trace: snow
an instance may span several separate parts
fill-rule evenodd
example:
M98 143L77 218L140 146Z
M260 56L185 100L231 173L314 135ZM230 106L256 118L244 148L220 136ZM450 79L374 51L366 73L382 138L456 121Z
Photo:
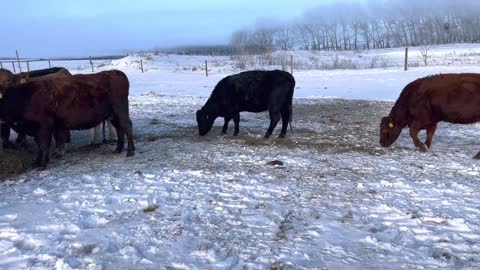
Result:
M431 74L451 72L475 72L480 66L471 64L436 64L430 67L415 67L405 73L401 68L342 70L301 70L294 73L297 83L294 105L294 134L285 139L264 140L262 136L268 127L268 114L242 113L239 135L219 136L222 123L219 119L207 137L198 137L194 114L203 104L218 80L237 71L228 57L207 57L212 64L208 78L203 69L205 56L137 55L107 63L99 69L118 68L126 72L131 82L130 104L137 150L134 158L112 154L114 145L104 145L98 148L83 147L90 140L88 131L75 132L64 159L51 161L46 172L32 171L5 179L0 186L0 269L340 269L480 269L480 164L471 158L480 150L477 140L478 126L440 124L430 153L419 153L405 131L391 149L381 148L378 143L379 118L386 115L405 84L417 78ZM451 51L480 50L469 45L434 48L433 53L446 57ZM145 74L136 65L139 58L146 59ZM273 160L283 161L281 166L266 165ZM88 66L73 72L88 72Z

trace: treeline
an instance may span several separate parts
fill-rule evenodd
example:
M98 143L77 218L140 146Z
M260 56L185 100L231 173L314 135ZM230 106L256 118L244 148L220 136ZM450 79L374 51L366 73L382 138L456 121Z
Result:
M287 50L297 49L308 50L354 50L387 48L405 46L412 46L457 43L480 42L480 0L373 0L365 4L343 2L335 4L326 4L305 13L302 17L287 23L282 23L271 21L259 21L254 28L235 31L231 37L231 46L235 48L237 53L259 53L271 51L276 49Z
M183 55L206 55L229 56L235 54L235 47L228 45L199 45L197 46L182 46L165 49L154 49L154 53L163 53Z

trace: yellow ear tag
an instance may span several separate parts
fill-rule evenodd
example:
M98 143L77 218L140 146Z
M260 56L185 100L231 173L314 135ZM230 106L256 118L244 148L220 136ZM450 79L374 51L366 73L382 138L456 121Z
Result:
M389 123L388 127L389 125L389 128L394 128L394 124L393 123Z
M20 81L21 84L23 84L27 83L27 80L22 78Z

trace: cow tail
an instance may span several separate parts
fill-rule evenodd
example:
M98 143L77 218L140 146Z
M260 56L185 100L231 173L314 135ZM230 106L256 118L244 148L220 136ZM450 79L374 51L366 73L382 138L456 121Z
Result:
M295 81L294 80L290 90L289 99L289 115L290 113L289 122L290 128L292 135L293 133L292 121L293 119L293 97L295 85Z

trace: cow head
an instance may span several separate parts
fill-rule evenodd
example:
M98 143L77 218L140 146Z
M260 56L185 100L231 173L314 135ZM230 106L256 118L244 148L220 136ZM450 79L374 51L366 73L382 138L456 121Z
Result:
M3 93L9 87L13 86L13 80L14 74L8 70L4 69L0 69L0 92Z
M403 128L403 126L398 123L394 123L396 122L390 117L383 117L381 121L380 128L380 143L382 147L388 147L390 146L396 141L400 134Z
M17 86L18 85L24 84L28 82L30 78L29 79L29 74L25 72L26 73L21 73L14 75L12 79L13 85Z
M6 110L5 95L6 92L5 89L0 89L0 124L2 124L6 114ZM0 128L1 129L1 126ZM0 131L1 133L1 130Z
M206 135L211 129L216 118L212 115L210 115L204 111L202 110L198 110L196 114L197 122L198 123L199 135L202 136Z
M27 73L14 74L10 71L6 69L0 69L0 92L4 93L6 89L10 87L15 86L26 83L29 81L29 74Z

